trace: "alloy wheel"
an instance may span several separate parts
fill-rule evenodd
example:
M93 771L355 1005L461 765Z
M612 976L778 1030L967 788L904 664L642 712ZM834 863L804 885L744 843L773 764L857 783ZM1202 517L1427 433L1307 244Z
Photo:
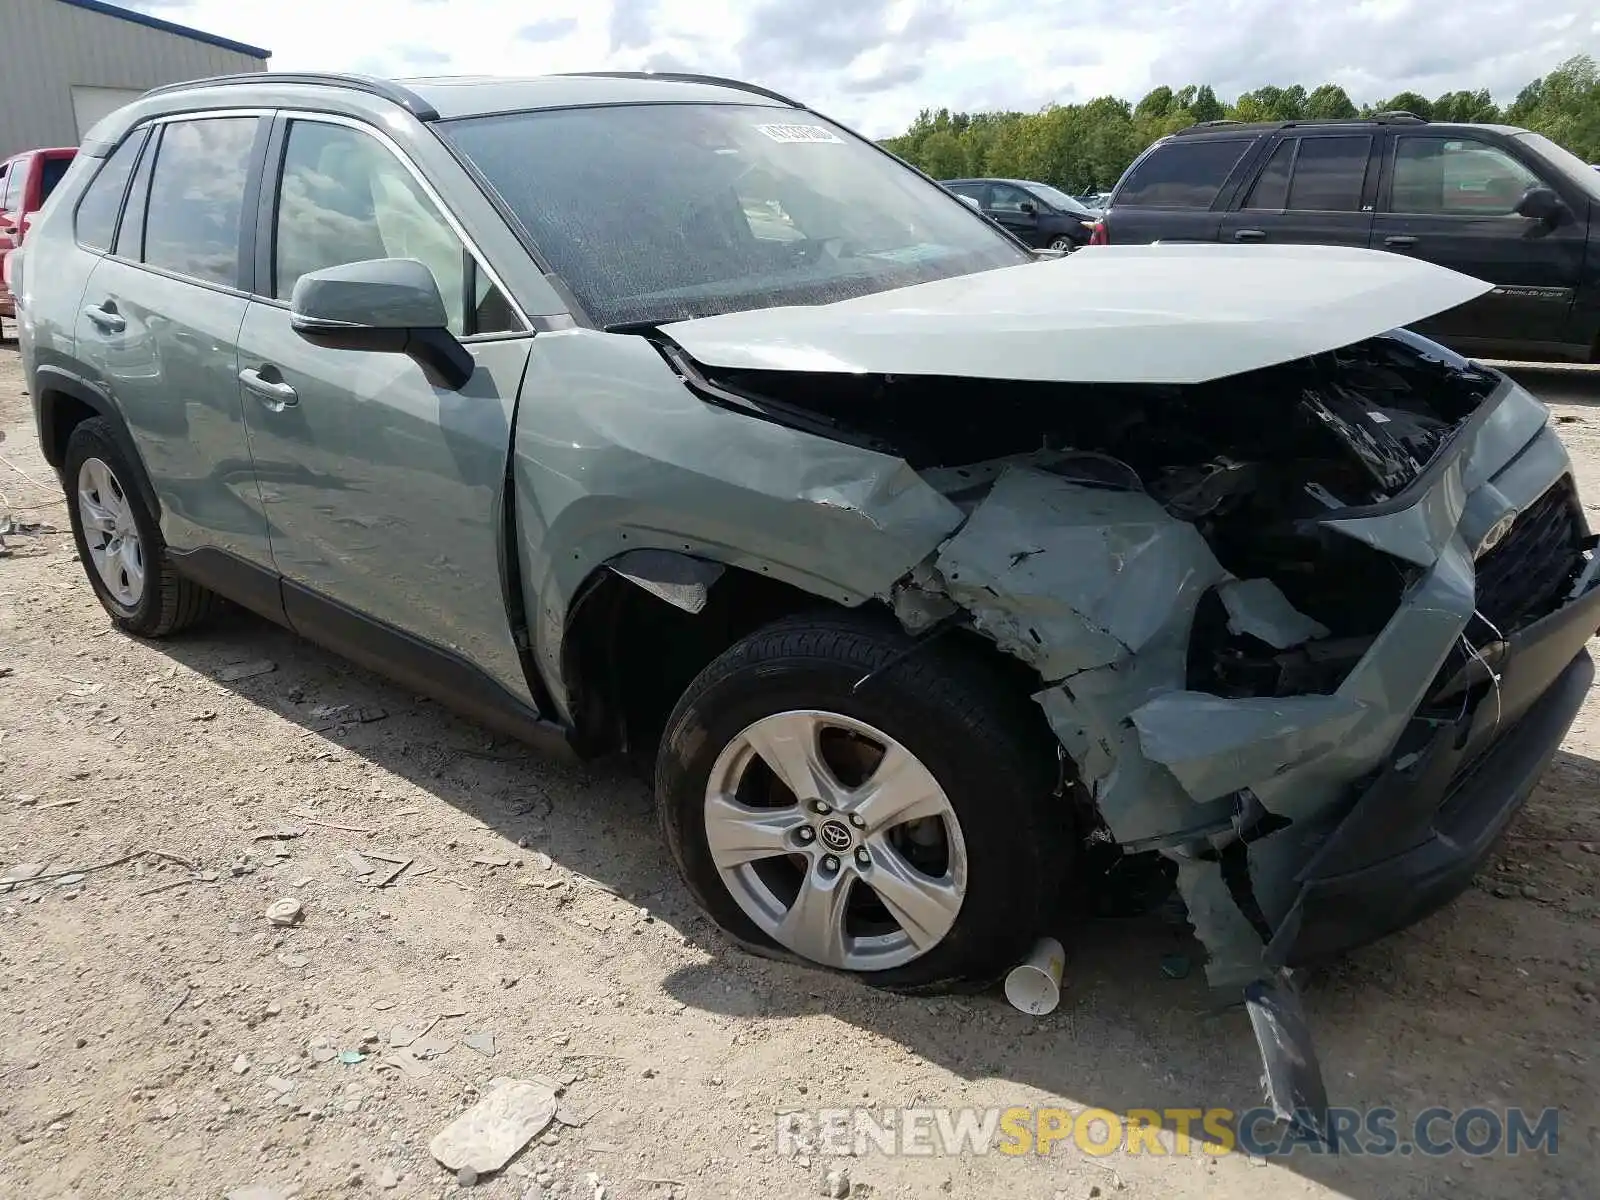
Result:
M956 922L967 889L967 852L953 806L935 777L906 747L880 730L842 714L796 709L761 718L730 741L712 766L705 799L705 827L710 854L726 887L746 915L778 944L819 964L856 971L887 970L913 960L938 945Z
M127 495L112 469L102 459L91 457L84 460L78 473L77 490L78 509L85 541L94 567L106 589L118 605L130 610L137 608L143 596L146 576L142 544Z

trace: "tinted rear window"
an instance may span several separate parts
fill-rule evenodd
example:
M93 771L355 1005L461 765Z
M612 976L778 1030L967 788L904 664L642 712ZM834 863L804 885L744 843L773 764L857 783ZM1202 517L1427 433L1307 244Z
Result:
M42 205L62 179L72 162L71 157L54 157L43 160L42 173L40 203Z
M1292 210L1358 212L1371 145L1370 136L1302 138L1289 193L1288 208Z
M1157 147L1135 167L1115 195L1114 205L1204 209L1210 207L1230 173L1252 143L1252 138L1205 140L1176 139Z

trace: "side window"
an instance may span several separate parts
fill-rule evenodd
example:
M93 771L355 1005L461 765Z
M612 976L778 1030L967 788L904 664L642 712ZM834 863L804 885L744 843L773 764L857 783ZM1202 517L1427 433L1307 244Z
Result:
M1290 210L1336 212L1356 212L1360 210L1362 193L1372 140L1370 136L1302 137L1294 165L1287 206Z
M444 301L451 331L458 335L520 329L503 297L476 268L459 239L409 171L388 149L368 134L343 126L311 121L292 122L284 152L277 204L273 296L287 300L301 275L331 266L389 257L417 259L431 270ZM475 301L469 308L466 299L470 276Z
M103 251L111 247L128 182L147 134L145 129L137 129L130 134L102 164L80 199L75 215L75 236L78 243L87 248Z
M164 127L149 186L143 262L203 281L237 285L242 211L259 118L228 117L171 122Z
M1437 215L1510 215L1527 188L1544 185L1540 178L1505 151L1489 144L1472 139L1405 135L1396 139L1390 212Z
M1235 166L1253 143L1250 138L1193 140L1179 138L1162 144L1148 154L1135 168L1116 194L1114 205L1201 209L1210 207Z
M1022 189L1006 184L991 184L989 208L994 212L1022 213L1024 203L1033 204L1036 209L1037 204L1032 196Z
M24 191L29 172L29 159L24 158L13 161L8 172L4 192L0 196L0 210L12 215L13 219L20 215L24 201Z
M161 131L158 126L152 133L135 169L112 250L115 255L139 262L143 257L147 205L153 167L158 151Z
M71 166L73 158L56 156L43 159L41 166L41 179L40 202L41 208Z
M1298 139L1289 138L1280 143L1250 190L1243 207L1249 209L1281 210L1287 207L1288 186L1293 159Z

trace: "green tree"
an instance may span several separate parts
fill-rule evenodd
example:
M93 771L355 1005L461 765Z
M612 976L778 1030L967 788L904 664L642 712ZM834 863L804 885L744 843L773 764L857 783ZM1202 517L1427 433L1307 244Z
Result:
M1354 118L1359 114L1357 108L1343 88L1331 83L1326 83L1312 91L1306 101L1304 114L1307 119L1322 120L1338 120Z
M1454 91L1445 93L1431 103L1432 120L1471 123L1494 123L1501 119L1500 109L1493 101L1487 88L1474 91Z
M1373 106L1373 111L1378 112L1398 111L1411 113L1424 119L1432 119L1432 105L1426 98L1413 91L1404 91L1387 100L1382 101Z
M1219 120L1226 117L1226 110L1217 97L1211 85L1202 85L1197 89L1194 101L1189 106L1192 117L1197 122L1205 122Z
M926 173L936 179L946 179L966 176L966 156L960 140L950 129L935 129L922 141L916 153L916 163Z

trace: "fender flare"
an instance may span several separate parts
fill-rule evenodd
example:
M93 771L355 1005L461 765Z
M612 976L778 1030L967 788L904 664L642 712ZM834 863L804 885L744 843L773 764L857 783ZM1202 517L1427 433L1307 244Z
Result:
M90 381L56 366L44 365L37 368L34 383L38 398L38 431L42 450L47 462L59 473L65 456L66 439L56 440L56 407L59 398L66 397L81 404L106 421L118 448L135 468L134 484L152 516L159 522L162 510L148 471L125 419L110 396Z

